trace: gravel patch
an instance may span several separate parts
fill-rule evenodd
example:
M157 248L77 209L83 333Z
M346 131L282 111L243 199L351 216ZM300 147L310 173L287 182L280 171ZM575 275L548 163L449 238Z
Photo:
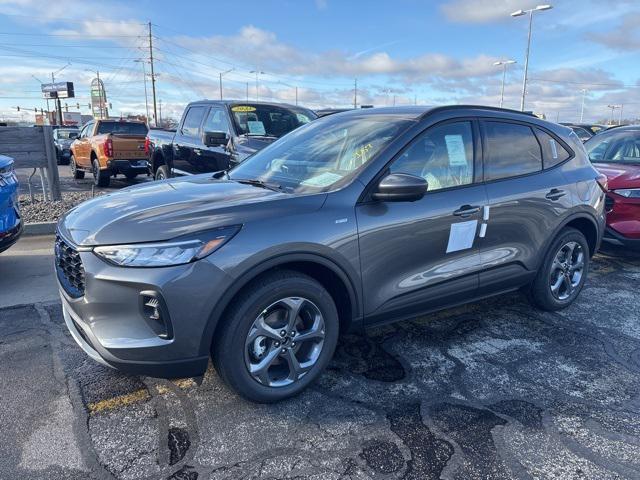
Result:
M42 200L42 196L34 196L33 203L28 195L19 195L19 200L22 217L25 223L50 222L57 222L62 215L70 209L87 200L92 198L92 192L62 192L62 201L46 202ZM96 191L94 196L102 195L103 192Z

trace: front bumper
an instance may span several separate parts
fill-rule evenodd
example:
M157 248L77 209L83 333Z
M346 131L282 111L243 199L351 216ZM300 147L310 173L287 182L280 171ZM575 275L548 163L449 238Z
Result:
M609 226L607 226L604 234L603 241L616 245L622 246L636 250L640 250L640 239L628 238L619 233Z
M80 251L84 272L85 291L81 297L73 299L58 280L65 321L72 336L83 350L96 361L129 373L165 378L191 377L202 375L206 370L210 354L209 349L203 347L202 339L214 308L230 281L227 275L206 259L186 265L157 268L126 268L112 266L103 261L90 251ZM152 322L145 314L141 301L141 292L156 292L163 300L166 310L165 322L170 322L172 334L169 339L159 335Z
M18 222L16 226L4 232L0 232L0 253L6 250L16 243L21 235L23 230L23 225L22 220L18 217Z

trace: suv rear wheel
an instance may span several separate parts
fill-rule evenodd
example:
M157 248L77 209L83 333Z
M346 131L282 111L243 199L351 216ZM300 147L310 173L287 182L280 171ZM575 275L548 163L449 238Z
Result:
M247 399L258 402L270 403L298 394L320 375L332 357L338 340L339 324L337 311L331 295L315 280L305 275L291 271L282 271L264 277L249 286L234 303L225 318L225 323L216 334L212 347L212 355L215 368L224 381Z
M108 187L110 183L110 172L107 170L101 170L99 164L98 159L94 158L92 161L92 171L94 179L94 185L101 187Z
M551 245L529 291L529 298L534 305L544 310L553 311L567 307L575 300L582 289L587 276L590 261L588 244L584 235L579 231L573 228L564 228Z

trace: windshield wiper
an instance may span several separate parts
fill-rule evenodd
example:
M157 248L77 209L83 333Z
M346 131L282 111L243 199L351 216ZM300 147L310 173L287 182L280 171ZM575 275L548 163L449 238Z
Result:
M230 179L239 183L246 184L263 188L278 192L283 192L284 190L282 186L275 184L270 184L258 179L236 179L229 177Z

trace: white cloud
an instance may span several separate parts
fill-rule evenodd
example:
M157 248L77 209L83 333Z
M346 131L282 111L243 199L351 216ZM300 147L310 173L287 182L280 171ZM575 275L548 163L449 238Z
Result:
M531 0L451 0L441 6L441 10L449 20L462 23L484 23L507 19L512 12L521 9L527 9L535 7L541 1Z

